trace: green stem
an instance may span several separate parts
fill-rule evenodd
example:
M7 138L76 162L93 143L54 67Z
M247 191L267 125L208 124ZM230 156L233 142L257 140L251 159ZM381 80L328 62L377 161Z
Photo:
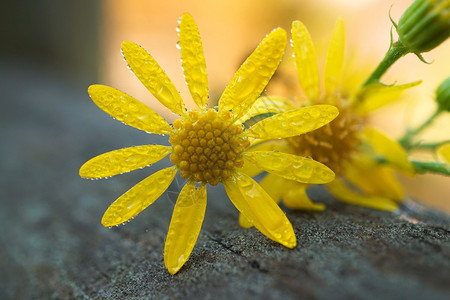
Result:
M433 162L415 161L411 161L411 162L414 166L417 172L421 174L428 173L436 173L445 175L450 176L450 165L448 164L443 163L439 162Z
M409 149L412 147L412 141L414 137L431 124L436 117L442 112L442 110L438 108L426 121L416 128L411 130L408 130L403 137L399 139L399 142L404 148Z
M379 82L381 77L398 59L410 52L400 41L396 41L388 51L383 59L375 70L366 81L363 85L363 87L373 83Z
M409 161L412 163L417 173L421 174L430 173L435 173L450 176L450 164L439 162L411 161L413 160ZM389 163L385 158L381 157L374 157L374 160L381 164L389 164Z
M270 112L266 112L268 113L264 113L257 115L256 115L247 120L243 123L244 128L247 129L251 127L255 124L264 119L272 116L276 114L277 113Z
M438 147L446 143L450 143L450 140L445 140L447 141L443 141L434 143L424 143L416 144L414 147L414 148L419 149L425 149L434 150Z

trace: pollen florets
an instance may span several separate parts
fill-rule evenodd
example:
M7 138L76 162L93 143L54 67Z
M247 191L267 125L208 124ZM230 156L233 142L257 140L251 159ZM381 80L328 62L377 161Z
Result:
M302 156L309 156L318 161L328 166L337 174L341 173L344 165L348 161L350 157L357 149L360 142L359 133L364 120L361 116L351 112L348 106L337 105L339 109L340 113L336 119L322 127L306 134L288 138L288 142L291 150L294 154Z
M220 182L230 177L233 168L239 168L243 166L243 161L241 154L250 144L246 137L242 136L243 130L241 124L233 124L231 117L231 113L227 111L220 113L213 109L210 109L204 112L196 110L190 111L188 117L183 120L179 119L174 121L173 125L175 133L170 136L169 140L173 147L173 151L170 157L171 162L177 165L180 170L180 176L186 179L192 178L194 181L208 183L212 185L216 185Z

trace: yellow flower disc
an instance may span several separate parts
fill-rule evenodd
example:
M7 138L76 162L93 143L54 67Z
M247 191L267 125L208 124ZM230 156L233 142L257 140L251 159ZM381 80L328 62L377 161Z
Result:
M304 156L308 156L328 166L336 173L340 173L343 168L343 164L349 160L351 155L356 151L359 144L360 144L359 133L363 124L363 118L352 112L350 107L346 107L340 106L335 103L339 109L340 113L337 118L324 126L311 132L305 134L292 137L287 139L289 152L296 155Z
M250 145L250 141L242 134L243 130L241 124L233 124L230 112L226 111L219 113L214 109L210 109L205 112L196 110L190 111L189 116L183 120L176 120L173 125L175 129L169 140L173 147L173 151L170 157L171 162L177 165L180 170L180 176L186 179L192 178L195 182L203 182L215 185L230 177L232 169L236 167L240 168L243 166L242 151Z

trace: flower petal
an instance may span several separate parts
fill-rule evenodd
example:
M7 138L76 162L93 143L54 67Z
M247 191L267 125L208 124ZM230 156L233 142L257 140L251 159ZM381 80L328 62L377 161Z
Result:
M124 57L132 71L149 91L165 106L173 112L179 115L185 115L185 108L181 96L172 82L153 57L137 44L129 41L122 42L122 50Z
M261 180L260 184L261 186L269 195L276 203L279 203L283 195L287 190L287 188L289 185L289 181L277 175L270 173L269 173Z
M160 160L172 151L171 147L159 145L145 145L141 146L137 146L111 151L92 158L81 167L79 173L82 178L102 178L109 177L131 171L148 166Z
M235 118L239 119L251 108L255 101L265 88L278 66L284 53L286 44L286 33L283 29L278 28L265 37L252 54L246 60L235 74L223 93L219 101L219 112L224 111L232 110Z
M325 209L325 204L316 204L311 201L307 195L305 190L308 186L307 184L299 183L295 181L285 179L282 177L270 173L261 180L260 184L264 189L271 197L275 202L279 202L282 198L286 207L293 209L299 209L313 211L321 211Z
M380 83L374 83L367 86L359 90L357 94L353 97L352 102L355 103L355 108L358 113L365 114L369 113L375 110L392 102L400 99L400 96L403 91L412 87L419 85L423 81L417 81L409 83L398 85L384 85Z
M445 162L450 163L450 142L442 145L437 148L437 152L440 158Z
M102 85L91 85L88 89L88 93L95 104L104 111L113 117L126 124L149 133L162 134L168 134L172 132L172 127L160 116L157 113L141 102L130 96L114 88Z
M341 201L349 204L358 205L375 209L390 211L395 211L398 209L398 205L393 201L387 198L375 196L365 196L358 193L352 190L346 186L346 184L339 179L337 179L327 184L327 187L332 194Z
M256 143L246 150L247 152L258 151L272 151L280 147L280 145L279 141L276 141L270 140L268 141L257 141ZM247 157L243 156L244 164L240 171L250 176L251 177L253 177L263 172L264 170L259 167L250 160L249 160L245 158Z
M385 165L379 165L368 157L355 157L347 166L345 169L345 177L358 188L369 194L388 198L392 200L401 201L404 197L403 189L394 174L391 168Z
M248 125L249 128L255 123L259 121L268 116L270 116L276 113L281 113L290 110L295 109L295 107L292 100L287 98L274 96L264 96L257 99L254 104L248 112L242 116L239 122L243 123L250 120L251 118L255 118L255 121L252 120L252 124ZM247 126L246 122L245 126Z
M230 199L235 206L258 230L269 238L289 248L294 248L296 245L296 238L291 224L283 212L278 206L262 188L259 184L255 182L252 178L240 172L236 172L231 179L224 182L225 189Z
M284 148L282 147L285 146L285 140L262 140L264 141L258 140L252 140L255 141L251 144L250 148L246 149L247 152L256 151L279 151L280 148Z
M325 209L325 205L321 203L313 203L307 195L306 191L308 184L299 183L294 181L290 181L290 186L286 187L286 191L283 196L283 202L285 206L291 209L311 211L322 211Z
M151 175L137 184L112 203L106 211L101 221L103 226L108 227L118 225L127 221L134 217L154 202L168 187L173 180L178 169L174 166L169 168L163 169Z
M207 200L206 193L206 184L201 184L197 190L194 181L189 180L180 193L176 203L174 209L167 236L164 251L164 264L171 274L175 274L182 267L189 257L193 249L199 235L204 217L205 213Z
M342 19L338 19L329 45L327 56L327 60L325 68L325 89L328 95L334 95L336 92L339 86L341 78L344 58L345 36L345 32L344 23Z
M243 157L244 163L244 164L242 168L240 168L240 171L246 174L251 177L252 177L256 176L264 171L264 170L259 167L250 160L247 160L245 156Z
M208 82L205 59L201 40L197 26L194 20L190 14L184 13L180 19L179 45L180 45L183 70L186 82L188 86L193 99L200 109L205 109L208 98Z
M249 228L253 227L253 223L248 220L245 216L244 214L240 213L239 214L239 223L241 227L245 229L249 229Z
M396 167L400 170L404 171L408 174L415 174L415 169L412 163L409 162L408 155L402 146L398 143L377 130L369 127L365 127L363 133L363 137L370 145L375 154L381 156L386 159L389 164Z
M319 76L315 50L310 36L304 24L299 21L294 21L292 24L292 31L291 29L293 47L297 72L300 83L303 90L309 99L313 101L318 100L320 88L319 83Z
M339 113L336 107L329 105L312 105L314 106L305 107L272 116L260 121L244 132L245 136L263 139L276 139L289 137L299 135L319 128L325 125L334 119Z
M290 180L294 180L299 182L306 183L321 184L330 182L336 177L333 171L324 165L310 158L307 158L281 152L267 151L253 151L251 152L244 152L243 155L246 159L252 162L264 170Z

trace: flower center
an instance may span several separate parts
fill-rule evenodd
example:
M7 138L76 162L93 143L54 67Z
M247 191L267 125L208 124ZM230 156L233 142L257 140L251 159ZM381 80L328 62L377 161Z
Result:
M243 130L241 125L233 124L231 117L231 113L227 111L219 114L215 109L210 109L205 112L194 110L189 112L189 116L183 120L175 120L173 124L174 129L174 133L170 136L169 140L173 147L173 151L170 157L171 162L177 165L180 170L181 177L188 179L192 178L195 182L203 182L215 185L231 176L233 167L239 168L243 166L243 160L241 157L243 150L249 146L250 142L242 134Z
M359 133L364 121L362 117L351 112L351 107L338 105L334 104L338 107L340 113L336 119L324 126L311 132L301 135L293 137L288 139L289 146L294 154L302 156L309 156L318 161L326 165L330 168L337 174L342 173L344 165L347 163L351 156L357 149L360 142Z

